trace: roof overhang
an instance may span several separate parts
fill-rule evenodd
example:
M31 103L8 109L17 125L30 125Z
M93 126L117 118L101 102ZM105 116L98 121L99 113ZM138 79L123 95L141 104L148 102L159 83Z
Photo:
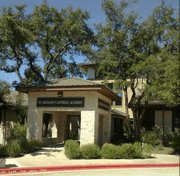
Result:
M63 91L61 92L70 91L94 91L98 92L113 101L116 100L117 96L114 92L104 85L98 85L92 86L92 85L90 86L67 86L51 87L34 87L36 86L30 87L17 87L16 90L20 92L26 93L28 94L30 92L54 92Z

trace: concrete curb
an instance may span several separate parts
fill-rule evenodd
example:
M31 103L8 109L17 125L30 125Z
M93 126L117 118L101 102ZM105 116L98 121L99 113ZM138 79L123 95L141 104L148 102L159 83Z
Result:
M10 168L0 169L0 174L19 174L28 173L45 172L62 171L82 170L86 170L101 169L123 169L140 168L156 168L173 167L179 167L180 165L179 163L158 163L154 164L150 163L145 163L143 164L108 164L102 165L104 164L94 165L77 165L59 166L50 166L32 167L28 167L14 168Z

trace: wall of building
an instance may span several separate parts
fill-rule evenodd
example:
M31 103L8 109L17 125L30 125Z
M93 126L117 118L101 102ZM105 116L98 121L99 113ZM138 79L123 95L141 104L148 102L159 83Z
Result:
M125 102L125 98L124 91L122 91L122 105L117 105L119 106L112 105L112 109L115 109L121 112L126 113ZM139 94L141 93L139 92L143 89L146 79L144 78L140 78L142 79L138 79L138 84L137 84L136 93ZM132 92L129 86L127 90L128 96L128 101L130 101L132 94ZM129 107L128 109L129 117L132 118L133 118L133 114L131 109ZM105 80L90 80L97 83L104 83L104 81ZM115 81L113 80L107 80L109 81L105 81L105 82L112 83ZM137 83L137 80L136 81L135 83Z
M95 91L66 91L64 92L63 93L63 97L85 97L85 102L84 107L37 107L37 98L40 97L57 97L57 92L30 92L29 95L29 101L27 125L27 138L30 139L37 139L41 141L42 141L42 117L44 112L54 112L54 118L56 125L61 123L61 124L57 129L57 137L59 142L62 142L63 138L67 137L66 136L66 133L64 129L66 121L66 117L67 113L72 112L74 111L77 112L77 111L81 112L81 128L80 141L81 145L84 145L90 143L98 143L98 124L99 114L103 114L106 119L105 118L104 125L104 137L103 141L110 141L111 118L111 114L110 110L108 111L102 110L98 108L98 98L100 98L107 102L111 104L111 100L110 100L106 97ZM61 113L62 111L66 113Z

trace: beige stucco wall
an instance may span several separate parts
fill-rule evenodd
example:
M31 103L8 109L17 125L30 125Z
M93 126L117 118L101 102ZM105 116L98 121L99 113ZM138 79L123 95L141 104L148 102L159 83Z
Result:
M125 100L124 91L122 91L122 105L117 105L119 106L112 105L112 109L116 109L121 112L126 113L125 104ZM141 93L139 92L143 89L146 79L144 78L140 78L142 79L138 79L138 84L137 84L136 93L139 94ZM127 90L128 96L128 101L130 101L132 94L132 92L129 86ZM131 109L129 107L128 109L128 113L130 118L133 118L133 114ZM90 80L97 83L102 83L105 81L103 80ZM113 81L115 80L109 80L106 82L111 83L115 82ZM137 83L137 81L136 79L135 83Z
M90 143L98 143L98 121L99 115L100 113L107 117L106 122L105 120L106 125L104 125L104 137L103 141L106 142L110 141L111 131L111 113L110 109L109 111L102 110L98 108L98 98L100 98L107 102L111 104L111 100L106 97L95 91L66 91L63 93L63 97L85 97L85 102L84 107L74 107L76 108L70 107L72 108L66 107L37 107L37 98L40 97L57 97L57 92L29 92L29 101L27 125L27 138L30 139L37 139L41 141L42 141L42 117L44 112L54 112L53 116L56 124L60 124L59 121L61 122L61 126L57 128L57 136L60 143L63 139L66 134L64 129L66 121L66 117L65 119L66 114L61 113L59 113L63 111L70 112L77 111L81 112L81 128L80 141L81 145L84 145Z

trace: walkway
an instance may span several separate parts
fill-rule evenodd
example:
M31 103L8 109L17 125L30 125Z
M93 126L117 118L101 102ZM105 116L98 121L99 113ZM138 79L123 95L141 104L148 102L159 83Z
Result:
M47 147L43 147L42 150L37 151L33 153L24 155L23 157L13 158L14 159L8 158L6 160L6 168L13 168L18 167L19 169L22 168L33 168L38 167L39 171L44 169L45 168L50 168L56 170L61 170L62 168L66 170L70 169L71 170L76 169L78 170L84 167L84 168L91 169L104 167L105 168L122 166L123 167L131 168L136 167L162 167L170 167L170 166L174 167L178 167L179 159L179 155L177 155L153 154L154 158L146 159L119 159L115 160L111 159L103 159L87 160L81 159L75 160L71 160L67 159L64 153L64 147L60 144L56 145Z

